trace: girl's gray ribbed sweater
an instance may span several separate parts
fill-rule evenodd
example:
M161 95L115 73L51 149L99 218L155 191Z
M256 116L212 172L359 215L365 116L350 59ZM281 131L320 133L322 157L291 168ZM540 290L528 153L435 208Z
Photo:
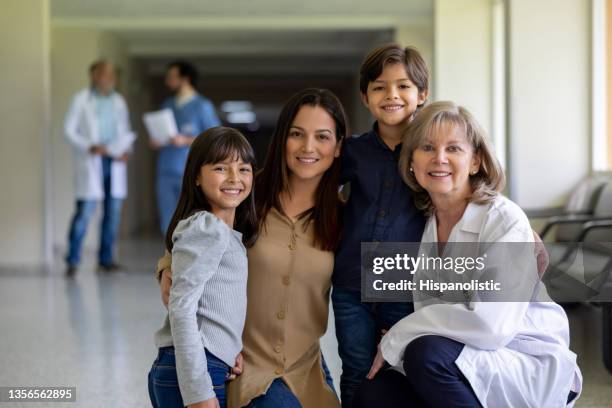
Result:
M215 397L212 382L207 370L205 349L230 366L234 366L235 358L242 348L241 338L246 314L246 303L247 265L246 250L242 242L240 233L231 229L221 220L209 212L201 211L179 222L173 234L172 267L172 283L168 308L169 312L163 327L155 335L156 347L174 346L177 372L183 403L187 405Z

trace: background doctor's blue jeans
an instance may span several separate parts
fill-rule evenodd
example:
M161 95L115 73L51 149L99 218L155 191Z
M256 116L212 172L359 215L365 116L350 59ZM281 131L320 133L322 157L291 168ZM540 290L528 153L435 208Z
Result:
M112 159L108 158L103 158L102 162L103 172L103 182L105 197L103 204L104 213L101 225L101 234L99 252L99 264L106 266L113 264L113 246L119 225L120 221L122 203L122 199L113 198L111 195L111 167ZM71 266L76 266L79 264L83 240L85 236L89 222L95 210L97 204L97 200L77 200L76 205L76 210L72 220L69 232L69 248L66 261Z
M163 347L159 349L157 358L154 362L148 376L148 386L151 403L154 408L180 408L184 407L178 383L174 350L174 347ZM212 354L206 351L207 368L213 383L213 387L221 408L226 408L226 387L225 383L231 368L226 364Z

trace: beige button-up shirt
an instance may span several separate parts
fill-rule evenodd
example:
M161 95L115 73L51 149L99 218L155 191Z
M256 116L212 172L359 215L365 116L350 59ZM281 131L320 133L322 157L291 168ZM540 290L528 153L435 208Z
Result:
M294 222L274 208L267 215L265 225L255 245L248 250L249 274L247 288L247 314L243 337L244 373L228 385L228 407L242 407L258 396L264 394L275 378L281 378L296 396L304 408L336 408L340 406L338 398L326 382L322 367L319 340L327 328L329 296L333 266L333 252L320 250L313 245L314 232L312 222L304 229L304 219ZM169 266L168 256L159 261L158 271Z

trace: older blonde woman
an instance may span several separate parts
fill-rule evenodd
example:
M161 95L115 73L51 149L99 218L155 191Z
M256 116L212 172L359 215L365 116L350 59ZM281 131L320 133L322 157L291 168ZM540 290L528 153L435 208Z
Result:
M581 389L581 377L574 353L569 350L569 331L567 318L562 308L547 297L545 287L536 283L536 293L522 301L475 302L450 302L434 298L421 301L415 297L415 312L400 321L383 337L373 366L359 393L356 406L417 407L560 407L573 404ZM434 250L444 254L446 244L451 242L484 243L531 243L534 239L528 219L517 205L499 194L504 184L504 174L482 129L468 111L450 102L436 102L423 109L407 130L402 148L400 170L405 181L415 192L416 206L430 214L422 238L423 243L436 243ZM525 251L526 257L497 266L506 276L534 273L533 281L538 282L534 257ZM385 360L397 369L381 370Z

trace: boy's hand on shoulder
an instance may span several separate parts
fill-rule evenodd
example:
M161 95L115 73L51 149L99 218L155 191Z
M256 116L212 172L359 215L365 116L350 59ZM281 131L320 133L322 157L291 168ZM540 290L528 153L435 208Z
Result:
M170 268L162 270L160 281L160 289L162 301L165 307L168 308L170 289L172 285L172 272Z
M188 408L220 408L220 405L218 400L215 396L215 398L211 398L207 400L192 404L189 405Z
M239 353L236 357L234 367L231 368L231 372L229 376L228 375L228 380L233 380L238 376L242 374L243 370L243 357L241 353Z
M538 234L534 230L533 233L535 245L534 252L537 260L537 267L539 278L541 279L545 272L549 264L549 255L543 242Z

